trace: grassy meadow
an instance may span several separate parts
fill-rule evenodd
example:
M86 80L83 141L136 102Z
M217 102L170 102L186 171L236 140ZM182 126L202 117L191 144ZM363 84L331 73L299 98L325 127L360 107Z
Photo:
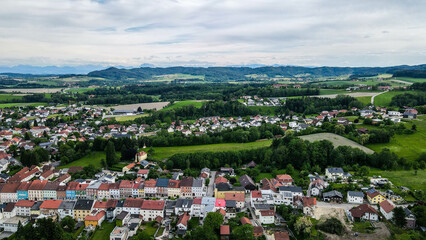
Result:
M185 101L179 101L172 104L171 105L164 108L161 110L169 110L179 108L186 106L192 105L197 108L201 108L201 107L203 103L202 101L194 101L189 100Z
M389 171L385 171L377 169L371 168L370 171L370 176L380 176L386 178L387 178L396 186L403 186L407 187L411 189L423 190L426 191L426 170L418 170L416 175L414 170L405 170Z
M387 148L396 153L398 156L403 157L409 160L413 160L417 159L422 152L426 152L426 117L424 114L423 116L419 116L417 120L413 120L406 124L406 127L410 129L413 124L416 124L417 128L416 132L412 134L395 134L391 139L389 143L368 144L365 146L377 152L379 152L385 148ZM370 126L362 126L371 129L373 128Z
M356 97L357 100L361 102L365 105L366 105L366 106L371 104L371 98L373 97L367 96L363 97Z

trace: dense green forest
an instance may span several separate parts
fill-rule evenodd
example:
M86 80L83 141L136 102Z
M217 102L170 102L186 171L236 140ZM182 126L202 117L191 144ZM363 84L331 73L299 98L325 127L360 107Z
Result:
M351 96L343 95L339 95L335 98L325 98L307 97L292 99L287 99L285 104L282 108L298 113L311 114L317 114L322 111L338 110L343 109L347 109L352 107L361 108L365 105L359 101Z
M404 70L426 70L426 65L409 66L403 65L405 66L383 67L306 67L294 66L260 67L256 68L244 67L209 67L205 68L201 67L179 67L157 68L144 67L131 69L120 69L112 67L104 70L89 72L88 77L100 77L110 79L116 79L120 80L127 79L149 79L156 75L176 74L180 73L181 74L200 75L204 76L206 81L218 81L241 80L250 80L252 74L265 75L271 78L276 76L289 77L294 77L303 74L313 77L326 77L357 74L364 75L366 74L375 75L383 73L393 73Z
M393 77L404 77L421 78L426 78L426 70L424 69L422 70L408 70L398 71L393 74Z

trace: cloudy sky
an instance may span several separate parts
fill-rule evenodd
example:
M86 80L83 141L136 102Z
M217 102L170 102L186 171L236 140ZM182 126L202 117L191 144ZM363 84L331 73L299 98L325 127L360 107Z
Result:
M353 1L331 0L222 0L39 0L0 0L0 65L12 66L20 64L70 66L89 64L108 66L138 66L144 63L166 66L182 65L189 66L216 66L258 64L302 65L307 66L382 66L426 63L426 1L402 0L359 0Z

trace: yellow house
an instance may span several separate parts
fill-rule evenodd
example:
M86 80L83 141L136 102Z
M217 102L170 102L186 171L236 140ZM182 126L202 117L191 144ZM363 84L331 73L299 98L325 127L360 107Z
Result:
M245 189L242 187L237 187L233 188L227 183L218 183L220 184L216 184L215 193L214 191L215 197L215 198L220 199L224 199L225 197L225 193L234 193L232 194L239 193L245 193Z
M88 227L95 227L102 224L102 223L105 218L105 211L100 211L95 215L90 215L85 217L85 226Z
M377 191L372 193L367 192L367 200L368 200L370 204L378 204L383 201L387 199L386 198L378 192Z
M84 221L86 217L90 215L94 201L92 200L88 200L80 199L78 200L77 201L73 211L74 215L74 219L79 222L80 221Z

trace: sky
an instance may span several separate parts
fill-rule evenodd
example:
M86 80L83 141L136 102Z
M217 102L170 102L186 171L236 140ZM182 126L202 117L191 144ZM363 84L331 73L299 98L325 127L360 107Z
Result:
M37 66L73 66L86 65L117 66L138 66L147 63L157 66L220 66L257 64L270 65L329 66L373 66L412 65L426 63L426 0L359 0L353 1L331 0L193 0L14 0L0 0L0 66L13 66L23 64Z

